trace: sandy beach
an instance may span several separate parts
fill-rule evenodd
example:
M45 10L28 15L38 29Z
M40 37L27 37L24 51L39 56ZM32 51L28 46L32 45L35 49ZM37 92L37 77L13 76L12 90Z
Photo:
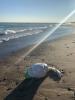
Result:
M32 46L28 47L18 51L19 52L13 52L10 56L3 60L0 60L0 100L75 100L75 34L72 34L58 39L50 42L49 41L41 44L38 48L37 48L29 55L25 58L18 64L16 65L15 63L23 54L29 50ZM48 77L42 79L30 80L25 80L24 75L24 68L28 66L29 66L34 63L39 63L37 62L42 62L46 63L50 66L52 66L64 71L64 74L61 80L59 81L54 81L52 78Z

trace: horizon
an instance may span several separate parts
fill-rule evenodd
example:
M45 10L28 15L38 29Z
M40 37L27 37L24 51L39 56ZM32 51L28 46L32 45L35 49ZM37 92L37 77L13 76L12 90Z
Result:
M16 21L18 22L14 21L15 22L10 21L6 22L5 20L4 22L0 21L0 23L61 23L59 22L22 22ZM67 22L66 22L63 24L68 23L75 23L75 21L69 21Z

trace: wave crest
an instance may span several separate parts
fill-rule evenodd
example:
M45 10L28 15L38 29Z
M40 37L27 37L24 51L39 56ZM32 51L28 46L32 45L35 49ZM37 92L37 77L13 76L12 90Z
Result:
M12 30L6 30L5 32L6 36L8 34L16 33L16 31Z

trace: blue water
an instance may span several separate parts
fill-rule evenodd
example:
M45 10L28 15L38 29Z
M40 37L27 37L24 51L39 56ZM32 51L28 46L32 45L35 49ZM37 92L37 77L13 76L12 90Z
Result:
M40 23L34 23L36 24L32 23L0 23L0 58L2 58L8 55L10 55L14 50L14 52L27 46L33 44L37 43L42 38L50 31L47 30L51 30L56 24L43 23L44 24ZM71 26L65 25L63 25L53 33L48 39L49 40L51 40L62 36L67 35L74 32L75 31L73 27Z

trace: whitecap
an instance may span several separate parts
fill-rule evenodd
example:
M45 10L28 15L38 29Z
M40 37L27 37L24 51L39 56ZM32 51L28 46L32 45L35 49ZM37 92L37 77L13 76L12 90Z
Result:
M0 44L1 43L4 41L0 40Z
M9 41L10 40L9 36L8 38L2 38L2 41Z
M5 32L6 36L8 34L16 33L16 31L14 30L6 30Z

